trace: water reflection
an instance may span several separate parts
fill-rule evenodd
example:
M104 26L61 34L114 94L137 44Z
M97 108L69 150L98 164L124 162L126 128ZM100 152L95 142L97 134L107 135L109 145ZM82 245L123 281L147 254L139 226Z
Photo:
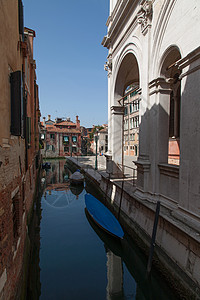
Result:
M160 279L158 273L152 272L151 280L146 280L146 271L147 259L130 238L126 235L122 242L101 230L92 220L85 209L84 198L86 191L94 195L97 199L102 200L102 195L96 191L94 185L90 182L86 181L86 186L70 186L69 179L71 172L66 166L65 160L51 162L51 168L46 170L42 170L41 180L41 184L43 195L40 201L39 197L35 209L36 216L33 220L33 224L31 233L32 237L32 253L31 268L28 291L28 300L47 300L52 299L65 300L94 300L125 300L129 299L146 300L158 300L176 299L173 295L168 286ZM42 219L40 224L41 214L42 210Z
M70 185L69 178L72 173L71 172L67 167L65 163L65 159L60 161L56 161L52 163L51 164L51 168L49 169L43 170L42 179L43 177L42 183L44 187L44 198L48 205L49 205L56 208L62 208L66 207L73 201L78 199L80 195L84 188L84 184L75 186ZM74 198L72 194L76 196Z

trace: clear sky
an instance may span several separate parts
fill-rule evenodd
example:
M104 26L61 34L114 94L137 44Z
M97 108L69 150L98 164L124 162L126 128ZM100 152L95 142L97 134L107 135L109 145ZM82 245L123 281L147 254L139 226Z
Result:
M52 119L59 117L70 117L73 122L78 114L82 126L90 127L107 123L107 73L104 69L104 65L108 52L101 44L107 30L106 23L109 12L109 0L59 0L55 1L51 0L23 0L24 10L24 26L32 29L36 31L36 37L34 41L34 58L36 61L36 66L37 82L39 86L40 108L42 117L50 114Z

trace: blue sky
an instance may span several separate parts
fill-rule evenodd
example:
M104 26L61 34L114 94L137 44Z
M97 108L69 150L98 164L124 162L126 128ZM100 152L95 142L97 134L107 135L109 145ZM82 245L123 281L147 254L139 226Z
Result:
M103 70L107 55L107 49L102 46L101 43L106 32L106 23L109 12L109 0L79 0L75 1L61 0L54 1L50 0L23 0L24 8L24 25L36 31L36 37L34 41L34 56L36 63L37 82L39 86L40 108L42 117L50 114L54 120L57 117L69 117L74 121L77 114L83 126L88 127L95 125L107 123L107 72Z

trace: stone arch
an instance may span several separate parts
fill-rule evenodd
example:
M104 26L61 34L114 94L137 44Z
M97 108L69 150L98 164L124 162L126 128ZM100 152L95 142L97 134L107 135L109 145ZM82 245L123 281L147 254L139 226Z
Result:
M176 66L175 63L179 60L181 59L181 52L178 46L174 45L170 45L166 50L162 56L160 63L158 68L159 76L164 77L167 79L172 78L173 78L174 74L174 72L180 72Z
M173 0L166 0L168 1L164 1L163 5L160 11L157 21L154 32L154 42L152 46L152 71L151 69L152 74L152 78L156 78L158 77L159 69L158 70L159 63L158 61L161 56L160 57L160 52L163 42L169 21L177 1L177 0L171 1Z
M112 173L118 176L121 172L118 166L123 165L124 150L123 149L124 129L123 125L124 121L124 108L119 101L124 95L126 88L131 84L136 84L139 86L140 82L139 73L139 67L138 62L135 51L136 47L133 43L127 45L122 51L121 54L114 64L113 69L113 97L112 101L113 105L111 108L111 149L113 156L112 155L113 163L113 168Z
M127 87L131 84L133 83L137 83L139 87L140 83L140 76L138 58L137 51L138 47L135 43L131 43L127 45L126 46L122 51L120 56L116 62L114 67L115 71L115 76L113 81L114 83L113 88L114 86L114 105L118 105L118 100L124 96L124 92Z

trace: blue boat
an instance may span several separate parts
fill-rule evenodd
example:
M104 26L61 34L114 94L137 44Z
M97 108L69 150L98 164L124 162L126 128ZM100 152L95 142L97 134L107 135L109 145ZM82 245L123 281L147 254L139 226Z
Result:
M98 226L99 226L111 235L122 239L124 235L124 233L122 228L118 221L108 208L107 208L98 200L93 196L90 194L86 194L85 196L85 200L86 208L89 214Z

